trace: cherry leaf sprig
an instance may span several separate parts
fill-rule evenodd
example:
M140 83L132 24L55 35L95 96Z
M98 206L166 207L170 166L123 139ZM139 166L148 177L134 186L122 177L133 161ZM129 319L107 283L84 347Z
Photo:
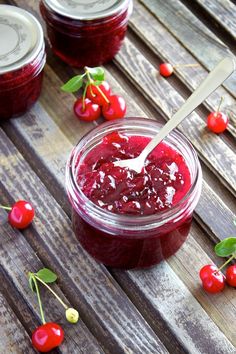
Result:
M42 269L40 269L37 273L33 273L29 272L29 283L31 290L35 292L36 291L34 283L34 278L38 278L42 281L46 283L54 283L57 279L57 275L50 270L51 269L44 268Z
M102 116L107 120L111 120L124 118L126 111L126 103L123 97L112 93L109 83L105 79L105 73L103 67L93 67L93 68L85 66L84 69L84 73L73 77L60 88L66 92L73 93L81 89L82 96L78 97L74 103L73 108L75 116L81 120L90 122L96 120Z
M203 288L210 293L217 293L221 291L225 288L225 283L233 287L236 287L236 264L233 264L227 267L225 276L222 272L222 269L226 267L232 260L236 259L236 237L228 237L221 241L216 245L214 249L217 256L222 257L230 257L218 268L213 264L209 264L202 267L199 272L200 280L201 278Z
M83 85L84 84L87 86L92 83L93 85L98 86L104 81L105 73L103 68L101 67L95 67L93 68L87 67L84 68L85 72L83 74L74 76L66 83L61 87L62 90L66 92L70 92L72 93L78 91Z
M215 253L220 257L227 257L231 256L230 259L231 260L234 258L236 258L236 237L230 237L228 238L227 238L218 243L215 247Z
M48 284L54 283L57 279L57 275L49 269L47 268L42 268L36 273L30 272L28 273L29 281L29 285L32 291L36 292L37 294L40 311L41 318L43 323L46 323L42 306L42 302L40 296L38 284L38 282L45 286L55 297L61 304L64 308L65 310L66 319L71 323L77 323L78 319L79 319L79 315L78 311L73 308L72 308L65 304L62 300Z

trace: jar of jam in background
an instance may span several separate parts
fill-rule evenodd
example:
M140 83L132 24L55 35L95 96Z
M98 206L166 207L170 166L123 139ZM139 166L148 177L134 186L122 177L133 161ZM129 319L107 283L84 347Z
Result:
M39 96L41 91L43 73L43 69L45 62L45 48L42 28L36 18L26 11L17 7L8 5L0 5L0 95L0 119L4 119L22 115L35 103Z
M154 137L160 128L159 124L153 120L142 118L127 118L125 119L104 123L85 135L75 147L70 155L66 169L66 187L69 199L72 205L72 219L74 232L85 250L97 260L108 266L128 269L150 267L175 253L185 241L190 229L193 211L200 197L202 178L202 172L196 152L185 136L177 131L174 131L165 138L161 152L162 156L162 165L166 165L168 155L168 167L170 171L169 179L174 181L179 178L175 164L185 166L182 170L188 180L188 187L180 187L180 200L170 207L162 208L155 213L149 212L142 215L134 215L125 213L128 204L124 203L125 207L121 206L121 213L111 212L109 208L102 208L104 204L101 200L97 203L93 202L85 194L81 185L82 178L80 173L81 169L86 169L86 164L90 163L94 166L99 159L100 167L113 159L108 157L115 148L121 151L117 154L124 154L126 149L133 153L131 139L138 140L136 146L142 145L142 141ZM109 178L111 183L104 188L104 184L99 185L99 190L103 189L109 199L109 188L115 183L111 172ZM96 178L92 180L90 171L85 175L88 179L87 187L90 191L97 182ZM120 192L120 186L119 181L116 186L118 195L123 194L123 198L126 203L124 191ZM167 176L164 172L160 179L164 190L166 183L162 181ZM169 187L167 199L172 197L173 187ZM129 140L127 144L120 143L119 139ZM104 175L102 171L99 182L104 182ZM113 146L106 147L109 141L113 141ZM136 179L136 186L132 187L135 194L138 183ZM154 166L150 165L150 175ZM155 171L159 174L159 164ZM160 205L158 196L156 205ZM133 154L137 155L137 150Z
M106 0L102 1L86 0L41 0L40 5L41 14L46 22L48 36L53 52L64 61L68 64L75 67L94 66L100 65L112 59L119 50L121 46L126 33L128 20L133 8L133 4L132 0Z

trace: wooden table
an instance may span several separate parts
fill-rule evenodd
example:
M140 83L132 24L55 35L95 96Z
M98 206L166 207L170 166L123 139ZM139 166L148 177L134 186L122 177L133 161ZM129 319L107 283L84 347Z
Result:
M236 227L233 223L235 213L236 171L235 143L236 131L236 75L231 76L200 108L183 122L179 128L191 140L201 160L204 178L202 193L195 213L190 235L187 241L175 256L149 270L122 271L115 269L108 269L94 261L79 245L71 229L70 208L64 186L64 171L67 158L73 146L86 133L98 123L86 123L76 120L72 112L75 95L61 92L60 86L78 71L69 67L54 56L47 45L47 58L43 88L39 102L24 116L2 123L0 129L0 180L1 204L9 205L19 198L29 199L36 208L36 219L30 227L21 232L14 229L7 223L7 213L0 209L1 239L0 344L0 353L34 353L30 341L31 333L40 322L37 300L28 285L27 272L47 267L55 271L60 278L54 288L66 301L79 310L81 318L77 325L66 324L63 309L48 293L42 290L46 319L57 321L65 330L65 342L55 353L104 353L119 354L184 353L219 354L236 353L236 304L235 289L227 287L221 294L209 295L203 291L198 278L198 270L207 263L222 264L223 260L214 254L214 244L227 237L236 235ZM135 2L127 36L121 50L114 60L105 66L106 76L114 91L126 97L128 108L127 116L155 117L159 122L164 123L207 75L208 70L228 54L235 54L236 24L235 20L236 0L209 0L181 1L144 0ZM209 112L216 109L221 96L225 96L221 110L230 113L230 123L226 132L217 136L206 129L206 117ZM167 60L173 64L200 64L196 67L176 67L174 75L167 79L162 78L157 71L159 63ZM8 2L30 11L43 23L39 13L37 0L16 0Z

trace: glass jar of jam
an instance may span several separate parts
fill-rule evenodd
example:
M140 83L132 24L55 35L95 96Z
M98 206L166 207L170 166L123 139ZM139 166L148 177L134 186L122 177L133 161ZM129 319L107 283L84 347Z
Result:
M191 144L184 135L177 131L171 133L149 154L142 172L139 174L131 170L114 166L113 161L136 157L157 133L161 126L156 121L143 118L127 118L125 119L104 123L85 135L73 150L69 158L66 170L66 187L69 199L72 205L72 219L74 231L83 247L97 260L108 266L117 267L126 269L150 267L175 253L187 238L191 223L193 211L200 197L202 177L201 169L197 155Z
M4 119L22 115L35 103L39 96L42 84L43 69L45 62L45 49L42 28L36 18L26 11L17 7L8 5L0 5L0 59L0 119Z
M68 64L75 67L94 66L100 65L112 59L119 50L126 33L128 21L130 15L132 11L133 4L132 0L108 0L104 1L62 0L40 0L40 7L41 13L46 23L48 36L53 52L64 61Z

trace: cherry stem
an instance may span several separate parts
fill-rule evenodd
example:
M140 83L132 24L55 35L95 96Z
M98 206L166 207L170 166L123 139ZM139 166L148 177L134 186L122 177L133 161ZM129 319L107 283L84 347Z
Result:
M7 210L9 210L9 211L13 209L10 207L8 207L0 205L0 208Z
M85 100L87 89L89 84L87 83L86 83L82 98L82 107L83 113L85 110Z
M96 86L97 89L100 94L108 104L110 103L109 99L107 97L99 87L100 86L98 86L94 85L94 80L91 77L89 73L89 72L85 66L85 72L87 76L89 84L93 85L94 86ZM86 84L85 94L87 90L87 88L88 84L87 86ZM91 91L92 95L93 95L92 89Z
M31 273L32 278L34 283L37 295L39 307L40 309L40 313L43 325L44 324L46 323L43 310L42 306L41 297L40 299L40 294L37 282L35 278L35 275Z
M66 310L69 308L61 299L51 288L50 286L49 286L41 279L36 275L34 273L33 277L35 278L43 284L56 298L62 305Z
M218 114L220 110L220 108L224 99L223 95L222 97L221 95L221 99L216 112Z
M235 255L233 254L220 268L219 267L217 272L221 270L222 269L235 258Z
M196 63L197 64L177 64L173 66L173 68L180 67L197 67L200 65Z

